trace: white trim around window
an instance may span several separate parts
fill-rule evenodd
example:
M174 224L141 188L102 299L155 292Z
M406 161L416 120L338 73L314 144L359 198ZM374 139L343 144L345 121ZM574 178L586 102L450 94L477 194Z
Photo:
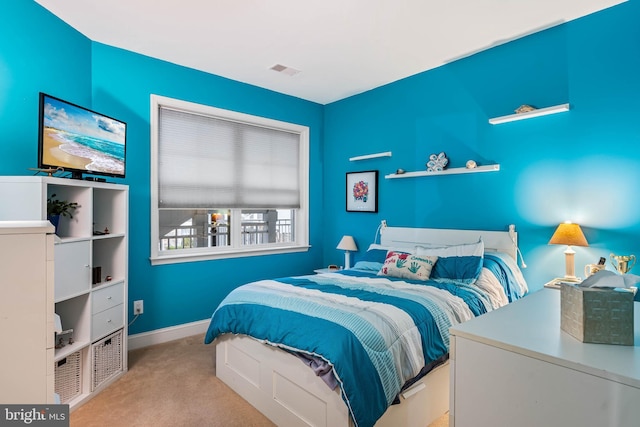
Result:
M150 100L151 161L151 264L156 265L196 261L298 252L307 251L309 247L309 127L221 109L213 107L151 94ZM161 109L168 109L234 122L299 135L299 177L299 207L295 209L294 240L289 242L243 245L239 243L238 233L224 246L183 248L176 250L161 250L159 192L159 118ZM246 209L242 207L234 207L232 216L233 221L231 231L240 230L238 209ZM211 206L211 208L227 208L227 206ZM271 209L280 209L274 205Z

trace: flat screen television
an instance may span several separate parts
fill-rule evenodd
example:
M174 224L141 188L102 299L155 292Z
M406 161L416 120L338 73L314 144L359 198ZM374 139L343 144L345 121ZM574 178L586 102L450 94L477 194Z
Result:
M83 174L98 175L123 178L125 174L126 128L126 123L105 115L40 92L39 111L38 168L45 169L56 169L71 173L71 178L82 179Z

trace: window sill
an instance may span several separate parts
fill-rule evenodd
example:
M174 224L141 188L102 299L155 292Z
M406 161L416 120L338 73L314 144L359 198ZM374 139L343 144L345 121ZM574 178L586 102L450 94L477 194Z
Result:
M247 257L302 252L306 252L311 247L308 245L301 246L291 246L265 247L247 249L239 251L235 250L210 252L196 252L180 253L174 252L150 257L151 266L159 265L212 260L226 259Z

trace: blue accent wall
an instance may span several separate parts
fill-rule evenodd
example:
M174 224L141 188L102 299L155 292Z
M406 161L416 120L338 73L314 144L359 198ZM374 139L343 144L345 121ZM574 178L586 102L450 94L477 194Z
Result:
M128 122L127 165L127 181L130 189L129 301L144 299L146 312L130 328L131 334L208 318L218 304L231 289L249 281L295 274L305 274L322 265L322 198L312 196L322 185L322 171L321 167L323 106L317 104L234 81L94 42L92 50L92 72L93 106L98 111L109 111L113 116ZM314 189L310 201L310 252L153 266L149 262L150 246L150 94L160 95L303 125L310 127L310 188Z
M539 289L546 280L564 273L564 247L546 245L557 224L568 219L582 224L590 246L576 249L576 270L610 253L640 255L640 203L635 199L640 178L640 82L640 28L635 24L640 14L640 0L634 0L575 21L543 31L341 101L324 106L90 41L34 2L21 0L0 5L0 175L30 175L28 168L36 166L38 93L42 91L128 122L127 178L117 181L130 185L129 300L145 299L145 313L129 329L133 334L205 319L231 289L247 281L269 277L303 274L328 263L343 264L343 254L334 248L343 234L352 234L363 252L372 241L381 218L393 226L505 229L516 223L528 268L524 271L532 290ZM150 267L150 159L149 94L156 94L310 126L310 251L302 253ZM379 169L379 213L345 213L345 172ZM452 167L462 167L469 158L481 164L500 163L500 172L388 180L383 177L399 168L423 171L429 154L446 151ZM569 102L573 108L568 113L494 126L488 124L488 118L509 114L522 103L541 107ZM349 163L348 157L391 150L393 157Z
M37 165L38 93L42 91L128 122L126 178L111 181L130 185L129 264L129 308L132 312L131 300L145 300L145 311L128 330L132 334L154 330L209 318L218 304L231 289L243 283L264 278L304 274L322 266L323 199L317 196L322 193L322 151L323 109L321 105L90 41L34 2L21 0L0 6L0 138L0 175L31 175L28 169ZM308 252L289 254L176 264L150 267L150 97L152 93L307 126L310 130L310 248Z
M90 105L91 72L90 63L91 41L33 1L21 1L2 2L0 6L0 175L29 175L28 167L37 167L39 91L82 105Z
M393 226L506 230L509 224L515 224L528 268L524 272L531 289L538 290L549 279L564 275L564 247L547 244L557 225L567 219L581 224L590 246L576 248L576 274L582 275L584 265L611 254L640 254L640 203L636 196L640 179L640 77L640 54L639 2L634 0L600 12L523 38L326 106L325 111L325 157L334 161L325 164L325 212L330 213L334 226L326 229L324 251L326 259L340 263L343 257L333 249L343 234L354 234L361 253L373 239L381 218ZM345 213L345 172L379 169L379 214ZM445 151L452 167L463 167L470 158L481 164L500 163L500 172L397 179L383 179L400 167L408 171L423 170L430 154ZM511 114L523 103L543 107L570 102L571 112L499 125L489 125L488 118ZM349 163L348 157L392 150L393 157Z

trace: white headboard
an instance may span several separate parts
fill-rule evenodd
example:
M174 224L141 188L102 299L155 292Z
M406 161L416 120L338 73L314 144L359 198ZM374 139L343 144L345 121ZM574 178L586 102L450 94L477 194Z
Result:
M392 227L387 227L381 230L381 245L409 249L417 245L426 243L451 245L477 242L481 237L484 243L485 251L497 251L506 253L517 261L517 233L514 226L510 225L508 231L468 230Z

